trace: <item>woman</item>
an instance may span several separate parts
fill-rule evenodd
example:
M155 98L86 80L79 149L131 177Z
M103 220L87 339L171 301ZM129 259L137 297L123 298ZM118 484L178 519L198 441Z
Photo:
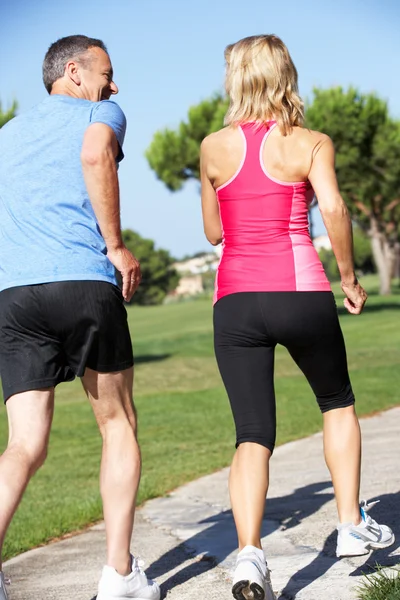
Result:
M358 282L354 270L351 220L338 189L334 165L334 146L327 135L303 128L303 104L297 92L297 72L285 45L273 34L245 38L226 48L226 88L230 104L225 120L226 127L203 140L201 151L202 203L205 233L212 245L223 243L223 251L216 278L214 303L214 326L216 358L229 397L236 426L237 444L230 475L230 494L240 549L231 592L237 600L274 598L267 565L261 545L261 527L269 479L269 461L275 445L275 401L273 381L275 344L284 345L306 377L316 397L323 417L325 459L332 478L339 516L337 556L366 554L371 549L389 546L395 539L388 526L376 524L359 505L361 438L347 366L346 353L333 294L309 234L308 210L315 191L340 272L345 307L352 315L360 314L368 296Z

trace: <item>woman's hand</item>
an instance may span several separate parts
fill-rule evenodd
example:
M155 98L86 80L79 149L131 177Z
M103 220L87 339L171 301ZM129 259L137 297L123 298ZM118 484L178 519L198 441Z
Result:
M346 282L342 281L341 285L342 289L346 296L344 300L344 305L349 313L357 315L361 313L368 297L367 294L363 288L355 278L353 282Z

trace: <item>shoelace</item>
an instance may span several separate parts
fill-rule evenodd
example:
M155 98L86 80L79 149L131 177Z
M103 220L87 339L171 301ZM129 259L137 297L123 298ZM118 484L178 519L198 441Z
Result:
M11 579L7 577L3 576L3 580L4 584L8 586L11 585Z

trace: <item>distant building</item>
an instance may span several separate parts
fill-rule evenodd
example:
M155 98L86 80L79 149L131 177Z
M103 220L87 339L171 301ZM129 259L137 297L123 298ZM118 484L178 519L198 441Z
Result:
M214 280L215 272L219 263L221 254L221 245L218 245L213 252L206 252L185 260L175 262L172 266L181 276L178 286L173 292L169 294L169 298L178 297L186 297L195 296L205 291L204 285L208 291L208 285L209 279ZM207 283L203 283L203 277L206 273L210 275L205 277Z
M322 248L323 249L328 250L332 250L332 246L329 237L326 235L322 235L314 238L313 241L314 246L317 251L318 252L320 252Z
M222 252L222 244L218 244L220 245L215 246L214 251L218 258L221 258Z
M188 259L183 261L178 261L171 266L179 273L183 275L186 274L199 274L204 273L210 270L215 270L218 264L219 259L217 255L213 252L211 253L206 253L203 255Z
M203 287L202 278L200 274L196 275L182 276L176 289L174 292L174 296L194 296L203 292L204 291Z

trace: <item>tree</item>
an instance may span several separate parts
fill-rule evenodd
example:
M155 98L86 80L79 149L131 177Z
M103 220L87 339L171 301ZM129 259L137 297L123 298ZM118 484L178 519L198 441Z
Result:
M363 231L370 237L373 255L380 279L380 294L389 294L400 240L400 123L389 117L387 103L373 94L362 95L352 87L346 91L339 87L327 90L315 89L313 101L306 108L306 125L311 128L325 132L332 138L336 148L336 167L338 179L342 194L349 208L352 218Z
M0 105L0 128L4 126L8 121L15 117L17 108L17 104L15 100L11 107L5 112L2 111L1 102Z
M371 241L367 235L356 225L354 228L354 259L356 271L361 274L373 273L375 270L372 254ZM340 280L340 275L336 260L333 251L323 248L319 252L320 261L322 262L327 276L330 281L335 281Z
M140 261L142 276L142 281L138 289L131 300L131 304L148 305L154 305L162 303L167 293L175 289L179 280L179 276L172 266L174 260L170 255L168 251L163 249L155 249L155 245L152 240L143 238L137 233L129 229L127 229L122 232L123 241L126 246L136 257Z
M165 129L156 132L150 145L145 154L151 168L155 171L156 175L166 186L170 191L179 191L188 179L200 180L199 167L199 155L200 145L205 136L223 127L223 119L228 106L227 100L220 95L216 95L211 98L191 107L188 112L187 122L182 121L176 130Z
M340 280L340 275L336 260L333 251L323 248L319 252L319 257L323 265L325 273L329 281L332 282Z
M212 294L214 290L215 284L216 271L215 270L209 269L209 270L201 274L203 288L204 292L208 294Z
M372 273L376 272L376 268L374 264L372 251L371 240L367 234L356 225L355 225L353 229L354 251L354 256L355 268L363 274Z

